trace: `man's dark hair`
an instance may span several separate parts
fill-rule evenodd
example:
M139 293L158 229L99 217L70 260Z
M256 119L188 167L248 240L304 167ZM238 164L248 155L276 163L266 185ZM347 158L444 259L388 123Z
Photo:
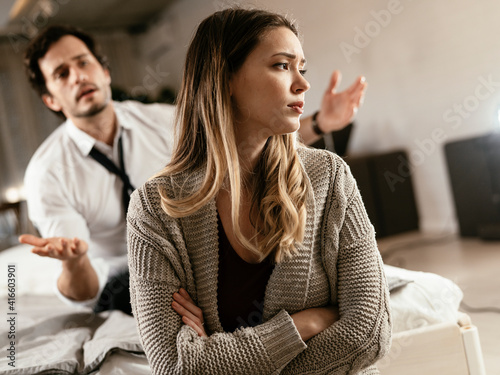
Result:
M45 79L39 65L39 59L43 58L51 46L65 36L70 35L79 39L84 42L88 49L105 69L109 69L106 57L100 54L99 48L97 44L91 36L80 29L69 26L58 25L49 27L43 31L34 39L30 43L25 53L25 58L24 62L27 75L31 85L40 96L44 94L50 94L47 89Z

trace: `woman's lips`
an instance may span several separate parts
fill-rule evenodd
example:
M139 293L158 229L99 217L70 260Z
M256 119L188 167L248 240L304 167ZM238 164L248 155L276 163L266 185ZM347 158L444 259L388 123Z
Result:
M302 102L296 102L288 105L289 109L290 108L299 114L302 114L303 112L304 103Z

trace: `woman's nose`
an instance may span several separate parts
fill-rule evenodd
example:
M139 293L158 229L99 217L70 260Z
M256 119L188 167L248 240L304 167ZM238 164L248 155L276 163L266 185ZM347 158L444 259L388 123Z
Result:
M293 92L298 93L305 92L309 90L310 89L310 85L309 83L301 73L296 73L298 74L296 79L293 85L292 90Z

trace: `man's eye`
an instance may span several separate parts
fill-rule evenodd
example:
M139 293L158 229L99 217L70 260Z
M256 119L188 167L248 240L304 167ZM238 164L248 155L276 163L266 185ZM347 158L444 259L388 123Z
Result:
M55 76L56 79L62 79L66 77L67 77L68 73L67 71L60 71L62 72L58 72Z

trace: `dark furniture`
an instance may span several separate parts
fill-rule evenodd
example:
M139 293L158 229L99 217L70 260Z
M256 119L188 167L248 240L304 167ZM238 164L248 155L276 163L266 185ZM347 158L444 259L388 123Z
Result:
M406 151L394 151L386 153L362 156L345 157L345 161L350 166L352 173L356 180L369 217L373 224L378 238L419 229L419 222L418 213L415 200L411 176L407 169L408 163Z
M477 137L450 142L444 147L450 180L461 236L477 236L487 239L500 239L500 134L493 133Z
M408 168L408 159L405 151L396 151L379 154L360 156L345 156L353 124L339 131L327 134L319 141L315 143L313 147L327 149L343 157L351 169L352 173L356 180L369 217L376 230L377 238L419 229L419 219L412 185L411 172Z

